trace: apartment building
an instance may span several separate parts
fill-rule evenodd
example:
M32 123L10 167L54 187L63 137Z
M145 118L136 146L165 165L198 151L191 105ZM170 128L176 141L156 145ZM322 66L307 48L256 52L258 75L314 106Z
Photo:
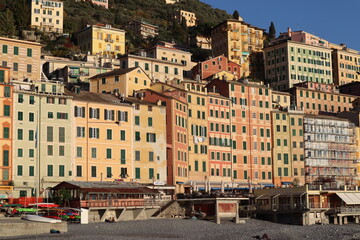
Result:
M273 147L272 151L273 167L273 180L275 186L290 185L304 185L305 183L304 147L303 122L303 118L304 112L300 109L292 108L288 108L278 109L274 109L271 114L272 128L272 137L273 135L272 143Z
M337 85L344 85L352 82L356 82L360 80L360 56L359 52L345 48L343 49L333 49L332 54L333 67L334 83Z
M131 67L133 68L119 69L113 70L113 71L96 75L90 78L90 91L98 93L111 93L115 92L127 97L128 96L134 96L134 91L146 88L150 88L152 81L149 77L141 67Z
M197 25L197 20L196 15L195 13L183 10L180 10L176 13L175 18L180 22L178 23L182 23L182 21L185 21L186 26L189 27L193 27Z
M277 42L285 40L289 40L299 42L310 45L323 47L328 48L332 48L332 44L330 42L315 35L304 31L294 31L293 32L291 28L287 28L287 32L281 33L280 34L278 38L273 41L273 42Z
M241 77L246 77L250 76L250 54L253 52L258 52L262 51L264 38L263 34L265 30L263 29L252 26L241 19L238 20L234 19L228 19L213 28L211 32L212 44L212 50L214 56L225 55L229 60L241 65L242 69Z
M207 90L205 87L205 83L198 82L187 79L182 82L182 88L187 91L188 115L188 130L187 134L188 138L187 143L189 147L188 155L189 163L189 180L197 184L198 186L205 182L205 177L208 176L210 167L208 159L209 140L208 121L208 99Z
M147 57L154 58L166 61L170 61L175 63L179 63L183 65L183 70L185 71L189 71L197 64L191 61L191 59L192 53L187 49L178 46L177 44L168 42L160 41L152 48L146 51Z
M73 162L74 180L79 181L131 181L135 179L134 158L134 137L133 126L134 120L132 106L112 94L101 94L83 91L77 92L73 92L67 91L67 94L73 97L72 114L74 118L72 130L75 133L73 147L74 151Z
M291 103L291 94L287 92L282 92L273 90L272 93L272 108L275 109L286 109L290 107Z
M293 41L285 41L268 47L264 49L265 69L265 80L276 90L285 90L292 87L296 84L306 81L325 84L332 84L333 82L332 68L331 49L323 47L311 45Z
M221 56L214 57L199 63L192 69L194 79L200 78L201 79L206 79L210 80L218 75L234 75L234 76L236 80L241 78L242 74L241 67L242 66L234 62L228 60L228 58L223 55L219 55ZM233 78L229 78L226 80L234 80Z
M167 183L167 159L166 150L167 144L166 139L167 135L166 128L166 106L161 105L161 101L152 103L142 100L140 96L138 97L125 98L125 100L131 104L133 108L134 125L133 126L133 147L134 153L133 158L135 173L135 177L134 181L142 183L158 185L163 185Z
M8 68L0 67L0 102L1 100L0 109L0 120L1 124L0 133L1 144L0 167L0 185L8 185L12 180L13 160L12 162L13 134L13 86L10 81L10 69Z
M230 110L231 103L230 98L211 92L208 95L208 112L209 146L208 154L209 162L209 173L207 179L212 187L220 188L230 184L234 188L234 183L238 178L237 169L233 167L232 150L232 141L231 137L232 131L231 127Z
M0 48L1 66L6 68L6 67L11 69L10 74L10 79L15 80L21 80L26 79L33 81L37 81L41 79L41 63L40 65L41 49L42 45L38 43L20 40L0 37Z
M233 163L237 163L232 167L238 172L237 178L244 184L249 184L252 188L254 185L269 186L273 186L272 181L273 177L272 175L271 116L271 100L272 90L269 88L257 83L246 81L242 82L218 80L214 80L207 85L208 92L214 92L231 99L231 110L232 146Z
M312 185L321 185L325 189L344 189L345 186L353 186L357 185L357 165L355 160L356 156L355 131L355 125L348 120L330 116L318 115L319 116L306 115L304 118L304 140L305 144L304 148L305 152L305 183Z
M166 115L167 147L167 183L176 186L176 192L184 192L185 186L188 180L189 173L188 134L188 111L187 96L185 91L179 88L164 84L165 83L158 83L151 87L153 88L139 91L137 93L141 95L145 101L154 102L161 101L161 104L166 106Z
M306 114L332 113L336 113L349 110L353 107L352 103L357 97L357 96L339 93L335 85L322 84L318 83L310 82L303 82L305 83L298 84L294 87L289 90L293 98L291 103L298 108L302 108Z
M139 35L146 39L147 38L149 37L154 38L159 35L159 27L155 25L149 23L143 20L132 20L126 27L136 35Z
M102 56L115 58L119 54L125 54L125 30L115 28L110 25L100 24L96 24L94 25L88 25L84 28L75 34L77 41L79 47L82 52L90 55L98 55Z
M45 32L51 32L61 34L63 33L63 2L59 0L31 0L31 27L39 29Z
M184 68L183 64L175 62L171 62L170 60L164 60L146 57L134 55L125 55L119 58L120 64L120 68L124 69L136 67L141 67L150 78L154 82L165 82L176 79L180 82L183 80L183 72Z
M48 189L63 181L68 181L73 178L72 171L72 133L72 97L68 96L64 94L64 85L56 82L36 82L32 83L28 82L13 81L14 87L14 117L13 130L14 134L13 139L13 165L14 197L36 196L37 195L45 197L48 196Z
M108 9L108 0L75 0L79 2L79 1L83 1L90 2L95 5L101 6L107 9Z

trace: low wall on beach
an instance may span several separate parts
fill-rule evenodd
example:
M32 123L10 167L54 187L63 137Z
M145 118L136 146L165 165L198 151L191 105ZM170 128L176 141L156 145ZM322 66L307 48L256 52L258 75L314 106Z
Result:
M23 235L35 235L39 234L50 233L50 230L53 229L60 231L60 233L63 233L68 231L68 227L66 222L58 223L46 223L34 222L18 219L13 219L8 218L4 219L0 219L0 237L22 236Z

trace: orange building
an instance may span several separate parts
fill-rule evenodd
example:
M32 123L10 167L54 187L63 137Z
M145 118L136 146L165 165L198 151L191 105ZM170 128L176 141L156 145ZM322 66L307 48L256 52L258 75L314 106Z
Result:
M262 85L247 81L241 82L218 80L214 80L207 85L209 92L217 92L226 97L231 98L231 116L233 164L233 177L239 181L239 185L243 184L267 186L272 186L272 174L271 129L271 120L270 116L271 110L271 98L272 90Z
M0 129L0 137L1 141L0 148L1 146L0 163L0 185L8 185L12 179L12 125L12 121L13 113L12 115L13 103L13 87L10 83L10 73L9 68L0 67L0 102L1 100L0 109L0 122L2 126Z

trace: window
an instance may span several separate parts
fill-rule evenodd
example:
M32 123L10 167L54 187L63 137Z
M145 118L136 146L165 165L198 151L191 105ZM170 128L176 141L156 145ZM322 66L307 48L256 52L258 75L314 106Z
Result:
M99 128L89 128L89 136L90 138L94 138L99 139Z
M32 71L32 65L31 64L27 64L27 73L31 73Z
M3 54L7 54L8 52L8 46L7 45L3 45L2 48L2 52Z
M15 45L14 50L14 55L19 55L19 47L16 47Z
M148 126L151 127L153 126L153 122L152 119L153 121L152 117L148 117Z
M29 113L29 120L30 122L34 122L34 113Z
M53 156L53 146L52 145L48 145L47 147L47 151L48 155L47 153L48 156Z
M154 161L154 152L150 151L149 154L149 161L152 162Z
M79 127L78 125L76 132L77 137L83 137L81 138L85 137L85 127Z
M97 170L96 166L91 166L91 177L95 178L96 176L97 178Z
M4 89L4 97L11 97L10 88L11 87L5 86Z
M29 130L29 141L34 141L34 130Z
M82 147L77 147L76 150L76 157L81 158L82 156Z
M59 177L64 177L65 175L65 166L63 165L59 165Z
M65 147L63 146L59 146L59 156L65 156Z
M22 165L18 165L17 168L17 176L23 176L23 166Z
M149 168L149 179L153 179L154 177L154 169L153 168Z
M126 131L125 130L121 130L120 133L120 139L121 141L125 141L126 139Z
M18 139L19 140L23 140L23 129L18 129L17 133Z
M29 166L29 176L34 176L34 166Z
M53 127L51 126L47 126L47 142L53 142Z
M52 177L53 175L53 165L48 165L47 168L47 175L48 177Z
M140 179L141 177L140 172L140 168L135 168L135 177L136 179Z
M21 112L19 111L17 115L18 115L18 121L22 121L23 119L23 112Z
M91 148L91 158L96 159L97 157L97 148Z
M9 165L9 150L3 150L3 165L4 167L8 167Z
M107 129L107 140L112 140L112 129Z
M156 142L156 134L154 133L146 133L146 136L147 142Z
M10 105L4 105L4 116L10 116Z
M105 168L107 169L106 173L106 177L109 178L111 178L113 176L112 173L112 168L110 167Z
M121 149L120 152L121 164L126 164L126 150L125 149Z
M112 157L112 149L111 148L107 148L106 151L106 157L107 159L111 159Z
M65 128L63 127L59 127L59 142L64 143L65 141Z

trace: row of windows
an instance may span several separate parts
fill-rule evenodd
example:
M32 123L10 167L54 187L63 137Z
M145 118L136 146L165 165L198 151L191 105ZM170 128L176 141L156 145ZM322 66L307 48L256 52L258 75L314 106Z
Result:
M2 45L2 54L6 54L11 53L10 49L8 45ZM19 47L15 46L11 49L13 49L12 53L14 54L12 55L19 55ZM31 48L27 48L27 57L32 57L33 55L33 50Z
M226 161L231 161L231 155L230 153L226 153L222 152L224 153L218 152L211 152L211 160Z
M345 103L350 103L354 100L350 97L344 97L346 96L340 97L342 96L338 95L337 96L332 94L320 93L318 91L317 95L315 92L311 92L311 98L315 99L317 96L317 99L322 100L320 99L327 100L335 101L335 99L339 102L343 101ZM305 97L308 98L310 97L310 93L309 91L305 91ZM300 94L300 97L304 97L303 91L301 90L299 94Z
M14 72L18 72L19 70L19 64L16 62L14 62L12 68L12 69ZM26 67L27 71L26 69L27 73L32 73L32 66L31 64L27 64ZM2 61L2 67L9 67L8 64L8 62L6 61Z
M225 119L223 118L225 118L225 113L226 115L226 119L229 119L230 118L229 113L229 112L222 111L210 109L210 117L221 118Z
M317 60L317 59L304 58L298 57L297 61L301 63L301 62L311 64L323 66L330 67L331 65L331 63L326 61ZM291 61L295 61L295 57L293 56L291 56Z
M315 110L329 112L327 111L334 112L340 112L342 111L342 107L340 106L337 107L337 110L335 110L335 108L332 104L328 110L328 106L327 104L321 105L323 104L318 104L316 108L316 104L314 103L311 104L311 109L310 107L310 103L308 102L306 102L305 108L303 102L300 102L300 107L307 109L310 109ZM351 110L351 107L343 107L343 111L347 111L347 109Z
M209 100L211 104L214 104L224 106L224 102L226 106L229 106L229 101L225 100L219 100L215 98L216 99L210 98Z
M28 170L29 171L25 173L23 167L23 165L18 165L17 168L17 176L35 176L35 171L34 166L29 166ZM60 177L65 177L65 165L59 165L58 168L58 172L57 176ZM54 166L52 165L47 165L47 176L49 177L53 177L54 175ZM69 176L73 175L72 174L71 170L70 172L69 170Z
M250 88L249 91L250 93L255 94L268 96L269 94L269 90L268 88L264 88L266 89L259 87L261 88L249 87ZM230 87L231 87L231 91L235 91L235 84L231 84ZM245 93L245 86L241 86L241 93ZM257 88L258 90L258 91L256 90Z
M182 133L178 132L177 135L177 142L178 142L186 144L187 142L186 138L186 134L184 133Z
M149 63L145 63L144 65L144 69L145 71L149 71L150 69L150 65ZM156 64L154 66L154 71L156 72L160 72L160 66ZM179 75L179 70L178 68L174 68L173 74L175 75ZM164 73L168 74L169 72L169 68L168 66L164 66ZM135 67L139 67L139 62L135 61L134 64Z
M126 164L126 150L124 149L120 149L120 163L122 164ZM106 148L105 154L105 158L108 159L113 159L113 149L111 148ZM83 156L83 148L79 146L77 147L76 148L76 157L78 158L82 158ZM97 149L95 148L91 148L91 158L97 159Z
M195 160L194 165L194 171L198 172L199 170L199 161ZM206 172L206 163L204 160L202 163L202 172ZM189 166L189 171L191 171L191 166Z
M178 152L177 159L177 160L186 162L187 160L187 153L182 151L179 151L178 149L177 154Z

